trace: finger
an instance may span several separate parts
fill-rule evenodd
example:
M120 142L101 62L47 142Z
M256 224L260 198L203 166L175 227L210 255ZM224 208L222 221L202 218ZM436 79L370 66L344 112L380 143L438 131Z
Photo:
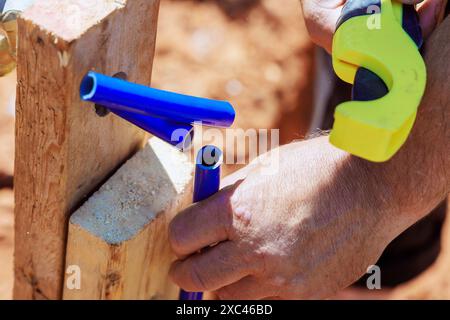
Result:
M269 285L265 282L255 277L251 276L248 276L234 283L219 289L216 293L220 299L225 300L258 300L265 299L276 296L277 289Z
M221 243L214 247L208 249L204 252L194 255L183 261L177 261L172 264L170 271L170 277L176 284L185 290L194 292L199 291L213 291L233 283L250 274L257 267L250 264L249 259L245 259L234 243L230 241L226 241Z
M332 40L337 21L341 13L342 8L346 0L305 0L301 2L305 19L305 23L311 38L316 44L324 48L330 53L332 46Z
M423 34L426 39L433 31L436 27L441 17L441 13L445 10L445 5L447 1L437 0L426 0L418 7L418 11Z
M235 187L231 186L222 190L208 199L192 206L177 215L172 221L169 226L169 240L174 253L179 257L183 257L194 253L203 248L228 239L228 234L233 222L233 215L229 200L233 193Z

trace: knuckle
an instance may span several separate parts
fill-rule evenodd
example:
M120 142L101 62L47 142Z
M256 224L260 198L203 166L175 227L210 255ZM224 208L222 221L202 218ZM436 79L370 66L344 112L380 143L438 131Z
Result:
M227 194L224 198L224 201L220 201L222 202L215 204L218 206L216 211L219 213L217 217L217 222L220 226L222 230L227 234L228 236L233 228L233 219L234 213L233 215L234 210L233 201L233 195L229 196ZM231 192L229 189L226 193Z
M248 248L246 244L240 244L238 245L237 246L237 251L239 255L239 260L236 260L242 267L244 269L247 271L255 271L258 269L257 266L257 262L255 256L255 254L250 250L252 249Z
M232 218L232 214L231 210L227 210L223 208L218 210L221 212L218 216L218 223L220 227L221 232L224 232L223 236L225 237L229 237L233 228Z
M190 273L189 278L190 276L190 281L192 284L194 290L205 291L209 290L208 289L207 284L204 276L204 272L203 274L198 264L199 263L193 262L191 266Z
M169 243L173 251L177 254L181 254L182 250L182 245L183 241L182 236L183 232L178 232L176 224L176 220L175 222L174 220L170 223L168 231Z

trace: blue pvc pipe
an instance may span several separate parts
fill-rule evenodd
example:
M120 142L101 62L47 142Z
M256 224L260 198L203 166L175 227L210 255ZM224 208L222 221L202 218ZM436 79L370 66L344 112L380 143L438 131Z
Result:
M207 145L200 150L197 155L194 185L194 190L193 201L196 202L201 201L208 198L219 191L220 183L221 165L223 161L223 155L221 150L215 146ZM203 294L202 292L187 292L181 289L180 294L180 300L202 300Z
M208 198L219 191L220 185L221 166L223 161L223 156L222 152L218 147L207 145L202 148L197 154L194 187L193 201L198 202Z
M192 126L188 124L172 122L164 119L156 118L124 111L112 110L113 113L155 136L167 142L181 150L187 150L191 145L193 141L194 130Z
M228 102L188 96L147 87L116 78L107 76L97 73L91 71L86 75L81 84L80 89L81 98L86 101L90 101L104 106L111 110L118 111L123 111L165 119L171 121L191 124L195 122L200 122L204 125L219 127L230 127L234 121L235 117L235 112L233 106Z

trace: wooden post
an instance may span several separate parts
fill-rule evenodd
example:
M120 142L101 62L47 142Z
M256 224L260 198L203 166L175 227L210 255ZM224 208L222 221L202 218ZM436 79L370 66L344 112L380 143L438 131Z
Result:
M171 252L167 235L168 223L176 213L192 202L192 190L193 166L186 155L157 138L152 138L144 149L134 156L77 211L72 215L69 225L66 266L67 271L63 299L174 299L178 297L179 289L168 278L169 267L175 257Z
M81 203L125 161L141 147L146 139L145 133L112 115L101 117L97 116L91 104L81 102L79 96L79 85L86 72L92 69L110 75L124 71L130 81L150 85L159 5L159 0L39 0L19 18L18 80L16 111L15 211L15 274L14 295L15 299L59 299L62 295L66 242L69 216Z

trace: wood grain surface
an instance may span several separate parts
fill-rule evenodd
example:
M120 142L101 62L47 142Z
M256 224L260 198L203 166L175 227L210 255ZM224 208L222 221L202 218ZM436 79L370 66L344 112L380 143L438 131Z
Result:
M110 75L125 71L129 80L146 85L150 84L159 6L159 0L90 0L39 0L19 18L18 81L16 111L15 213L15 274L14 295L15 299L61 299L64 273L64 261L69 217L101 183L142 146L147 137L145 133L113 115L102 117L97 116L92 105L81 101L79 97L79 85L87 71L92 70Z

